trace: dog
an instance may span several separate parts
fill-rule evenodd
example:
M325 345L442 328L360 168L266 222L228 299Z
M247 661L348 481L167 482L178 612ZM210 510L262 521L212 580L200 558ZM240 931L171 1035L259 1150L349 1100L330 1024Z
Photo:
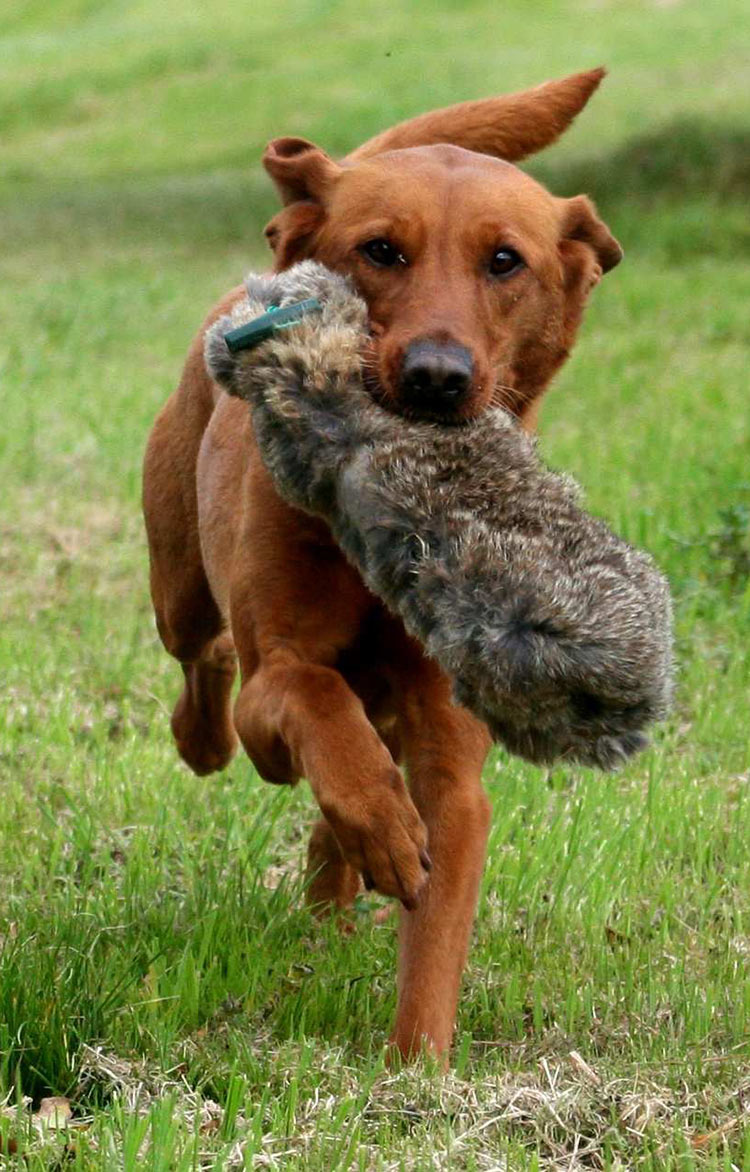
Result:
M185 683L170 723L182 759L200 776L225 767L241 742L263 779L284 785L307 777L321 811L308 848L309 901L318 909L349 907L362 883L400 901L398 1006L390 1043L406 1059L427 1049L447 1062L486 848L491 810L480 777L491 739L483 723L453 702L449 679L366 587L335 544L325 523L281 501L260 459L246 404L227 395L209 378L204 362L204 332L246 294L240 285L215 306L190 347L180 384L155 421L145 455L143 500L149 546L151 593L161 642L182 667ZM513 95L459 104L409 120L373 138L339 163L304 138L272 140L262 158L283 206L265 230L278 272L307 257L351 277L369 310L370 342L364 365L369 393L396 415L455 423L477 419L490 404L503 404L533 431L542 394L571 349L589 291L621 258L621 249L586 197L556 198L513 164L555 140L587 102L605 72L593 69ZM242 683L233 705L232 691L238 663Z

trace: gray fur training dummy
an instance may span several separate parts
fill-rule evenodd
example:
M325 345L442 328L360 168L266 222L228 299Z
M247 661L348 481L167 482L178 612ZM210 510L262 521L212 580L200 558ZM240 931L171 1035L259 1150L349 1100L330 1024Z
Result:
M564 758L609 769L646 744L643 728L668 713L672 684L671 609L667 583L647 555L632 548L578 506L576 485L540 466L533 443L509 414L496 408L461 426L410 422L379 407L363 387L359 357L367 325L366 308L347 281L313 262L305 262L280 275L248 279L248 296L210 330L206 345L207 368L229 392L248 401L261 454L281 495L294 505L326 519L337 542L368 584L453 679L456 700L471 709L509 750L537 763ZM324 308L254 349L230 353L222 335L268 310L316 296Z

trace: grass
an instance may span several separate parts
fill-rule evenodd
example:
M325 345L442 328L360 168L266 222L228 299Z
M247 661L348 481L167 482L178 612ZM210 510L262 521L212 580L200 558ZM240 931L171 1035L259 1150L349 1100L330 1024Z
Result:
M486 0L385 7L339 0L178 5L174 0L20 0L0 16L1 375L0 652L0 1099L0 1162L35 1169L370 1168L750 1169L750 912L748 695L750 691L750 489L746 362L750 276L747 14L745 2L560 0L495 5ZM260 229L275 205L257 157L273 133L301 133L341 152L391 121L435 104L521 86L603 61L612 75L570 136L531 166L558 194L592 193L626 249L626 262L597 290L581 341L544 410L543 453L583 481L591 507L656 555L674 583L680 687L676 712L648 752L612 780L581 770L540 771L497 753L485 777L496 809L482 903L460 1011L453 1073L384 1070L381 1054L393 1009L394 926L372 922L373 899L361 899L354 938L312 922L303 906L300 871L313 810L307 791L264 788L244 758L219 777L198 781L178 763L167 729L179 673L159 648L149 608L138 495L143 440L204 310L249 267L264 264ZM72 1100L70 1127L49 1128L36 1109L50 1093Z

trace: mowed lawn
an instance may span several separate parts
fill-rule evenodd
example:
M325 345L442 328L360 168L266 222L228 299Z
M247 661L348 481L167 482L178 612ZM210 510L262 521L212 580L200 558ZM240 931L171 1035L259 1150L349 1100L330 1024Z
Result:
M750 337L750 14L745 0L561 0L376 4L369 0L213 0L13 0L0 17L0 1014L0 1167L104 1169L276 1168L281 1169L750 1169L750 447L747 374ZM375 898L361 898L353 937L313 921L305 909L301 873L313 806L305 784L292 792L265 786L242 756L223 774L199 781L179 763L167 727L180 672L160 648L151 616L139 503L140 460L150 421L174 384L189 339L216 296L266 260L261 228L276 206L258 157L273 134L303 134L340 153L390 122L438 104L517 88L604 62L612 73L572 133L530 166L557 194L591 193L625 248L626 260L597 289L575 353L543 410L542 453L583 483L590 507L656 556L674 584L679 670L676 710L649 750L614 778L579 769L539 770L496 752L485 775L495 813L480 913L462 998L452 1072L386 1070L382 1053L394 1006L395 920L374 923ZM42 1123L38 1105L51 1094L69 1100L67 1128Z

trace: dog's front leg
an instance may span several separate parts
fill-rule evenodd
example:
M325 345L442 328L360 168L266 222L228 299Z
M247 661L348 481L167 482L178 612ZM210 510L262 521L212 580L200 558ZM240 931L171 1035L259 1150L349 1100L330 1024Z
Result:
M484 726L468 712L452 705L449 684L435 665L424 660L421 672L410 673L409 690L402 692L400 701L402 734L412 796L428 830L432 872L416 910L401 912L399 943L398 1006L391 1042L406 1059L426 1048L446 1060L451 1045L461 980L474 918L490 820L490 805L482 787L481 772L491 740Z
M401 900L405 907L415 907L429 869L426 830L393 759L368 719L362 703L335 668L303 661L288 648L266 658L245 681L236 702L234 716L237 733L262 776L275 782L292 782L302 775L308 779L322 812L339 845L345 862L361 873L367 885Z

